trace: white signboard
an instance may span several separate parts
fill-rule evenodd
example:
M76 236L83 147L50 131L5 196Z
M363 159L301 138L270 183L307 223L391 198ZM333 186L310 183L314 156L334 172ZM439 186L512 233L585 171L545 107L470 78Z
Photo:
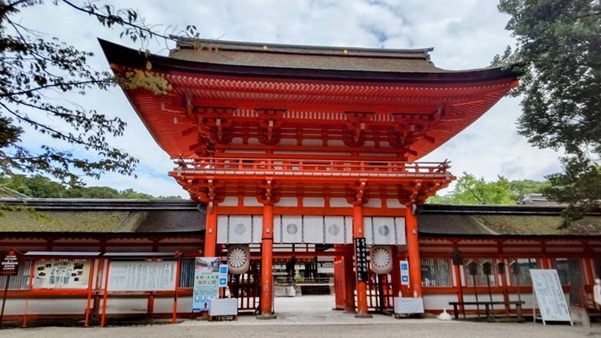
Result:
M108 287L108 291L170 291L175 290L175 286L177 265L177 261L162 261L158 262L146 261L113 261L110 263Z
M533 284L533 291L540 310L543 323L546 321L566 321L571 322L571 318L564 294L561 285L556 269L529 269Z
M400 263L400 269L401 281L401 285L409 285L409 270L408 261L406 260L401 260Z
M70 261L40 260L35 262L33 286L34 289L87 289L89 284L89 278L91 265L90 261Z

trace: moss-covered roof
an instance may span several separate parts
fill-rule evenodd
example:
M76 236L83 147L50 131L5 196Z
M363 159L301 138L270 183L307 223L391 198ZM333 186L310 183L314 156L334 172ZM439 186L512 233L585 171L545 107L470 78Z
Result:
M593 235L601 235L601 212L594 212L581 220L575 222L566 228L561 228L562 222L561 213L562 207L553 207L545 206L541 207L525 206L477 206L439 205L424 205L420 211L418 224L420 233L424 234L455 235Z
M135 200L126 201L122 200L37 199L20 203L16 201L1 201L9 206L0 217L0 232L87 232L104 233L121 232L126 233L200 231L204 229L205 223L204 208L198 208L198 203L184 202Z
M36 212L36 213L21 211L11 211L5 213L0 219L0 231L5 232L21 231L25 232L50 231L73 232L115 232L122 228L132 231L133 223L126 221L132 213L124 211L104 211L88 212L66 211Z
M501 234L534 235L601 235L601 217L586 217L583 219L575 222L565 229L561 229L562 219L560 216L516 215L476 215L471 217L487 227L496 233Z

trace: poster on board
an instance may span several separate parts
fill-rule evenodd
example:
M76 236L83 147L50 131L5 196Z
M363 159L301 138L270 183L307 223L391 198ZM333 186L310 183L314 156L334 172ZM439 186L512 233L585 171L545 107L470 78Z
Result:
M32 287L35 289L88 289L91 261L83 261L67 260L63 261L57 260L39 260L35 262L34 273L34 278Z
M219 287L221 258L216 257L197 257L195 261L195 269L193 294L192 311L208 311L210 302L210 300L218 298L220 285Z
M177 261L111 261L109 270L108 291L170 291L175 290L175 285L177 265Z
M529 269L533 284L533 292L540 311L543 322L550 321L565 321L572 322L568 307L556 269Z

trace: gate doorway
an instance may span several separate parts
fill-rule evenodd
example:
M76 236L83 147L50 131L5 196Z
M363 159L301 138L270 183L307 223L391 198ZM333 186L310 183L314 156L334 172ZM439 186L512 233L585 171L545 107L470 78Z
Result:
M351 261L350 274L341 250L336 252L331 246L324 250L314 250L306 252L274 252L274 256L272 268L273 274L273 309L275 314L285 312L291 315L295 312L302 313L311 312L318 313L336 310L357 309L357 299L355 293L352 298L346 294L349 287L346 281L350 279L352 293L354 293L355 273ZM261 284L261 263L259 250L254 256L250 264L249 270L244 274L230 275L228 285L232 297L239 298L239 312L258 314L260 308ZM369 270L367 285L367 303L369 312L393 312L395 292L394 292L392 274L378 275ZM353 301L352 305L346 304Z

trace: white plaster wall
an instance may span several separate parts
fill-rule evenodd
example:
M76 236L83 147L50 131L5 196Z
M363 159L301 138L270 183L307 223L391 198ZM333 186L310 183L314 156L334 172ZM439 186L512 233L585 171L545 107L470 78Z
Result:
M325 202L323 198L303 198L303 206L308 207L323 207L325 206Z
M237 206L238 204L238 198L236 197L226 197L223 202L220 203L219 206Z
M350 207L351 205L349 204L345 198L331 198L329 202L331 207Z
M398 199L387 199L386 202L388 208L405 208L405 205L402 205L399 201Z
M263 206L257 199L256 197L244 197L243 202L245 207L262 206Z
M381 208L382 206L382 202L380 199L372 198L363 206L366 208Z
M432 294L424 296L424 310L441 310L446 308L448 312L450 305L447 303L454 301L458 301L455 293L449 294ZM452 305L451 308L452 311Z
M7 299L4 314L7 315L22 315L26 313L30 315L36 315L40 314L44 315L51 314L79 314L84 315L85 313L87 298L54 299L50 298L36 299L30 298L29 300L20 298L18 299Z
M298 205L298 200L297 198L289 197L282 197L280 200L275 206L282 207L297 207Z

